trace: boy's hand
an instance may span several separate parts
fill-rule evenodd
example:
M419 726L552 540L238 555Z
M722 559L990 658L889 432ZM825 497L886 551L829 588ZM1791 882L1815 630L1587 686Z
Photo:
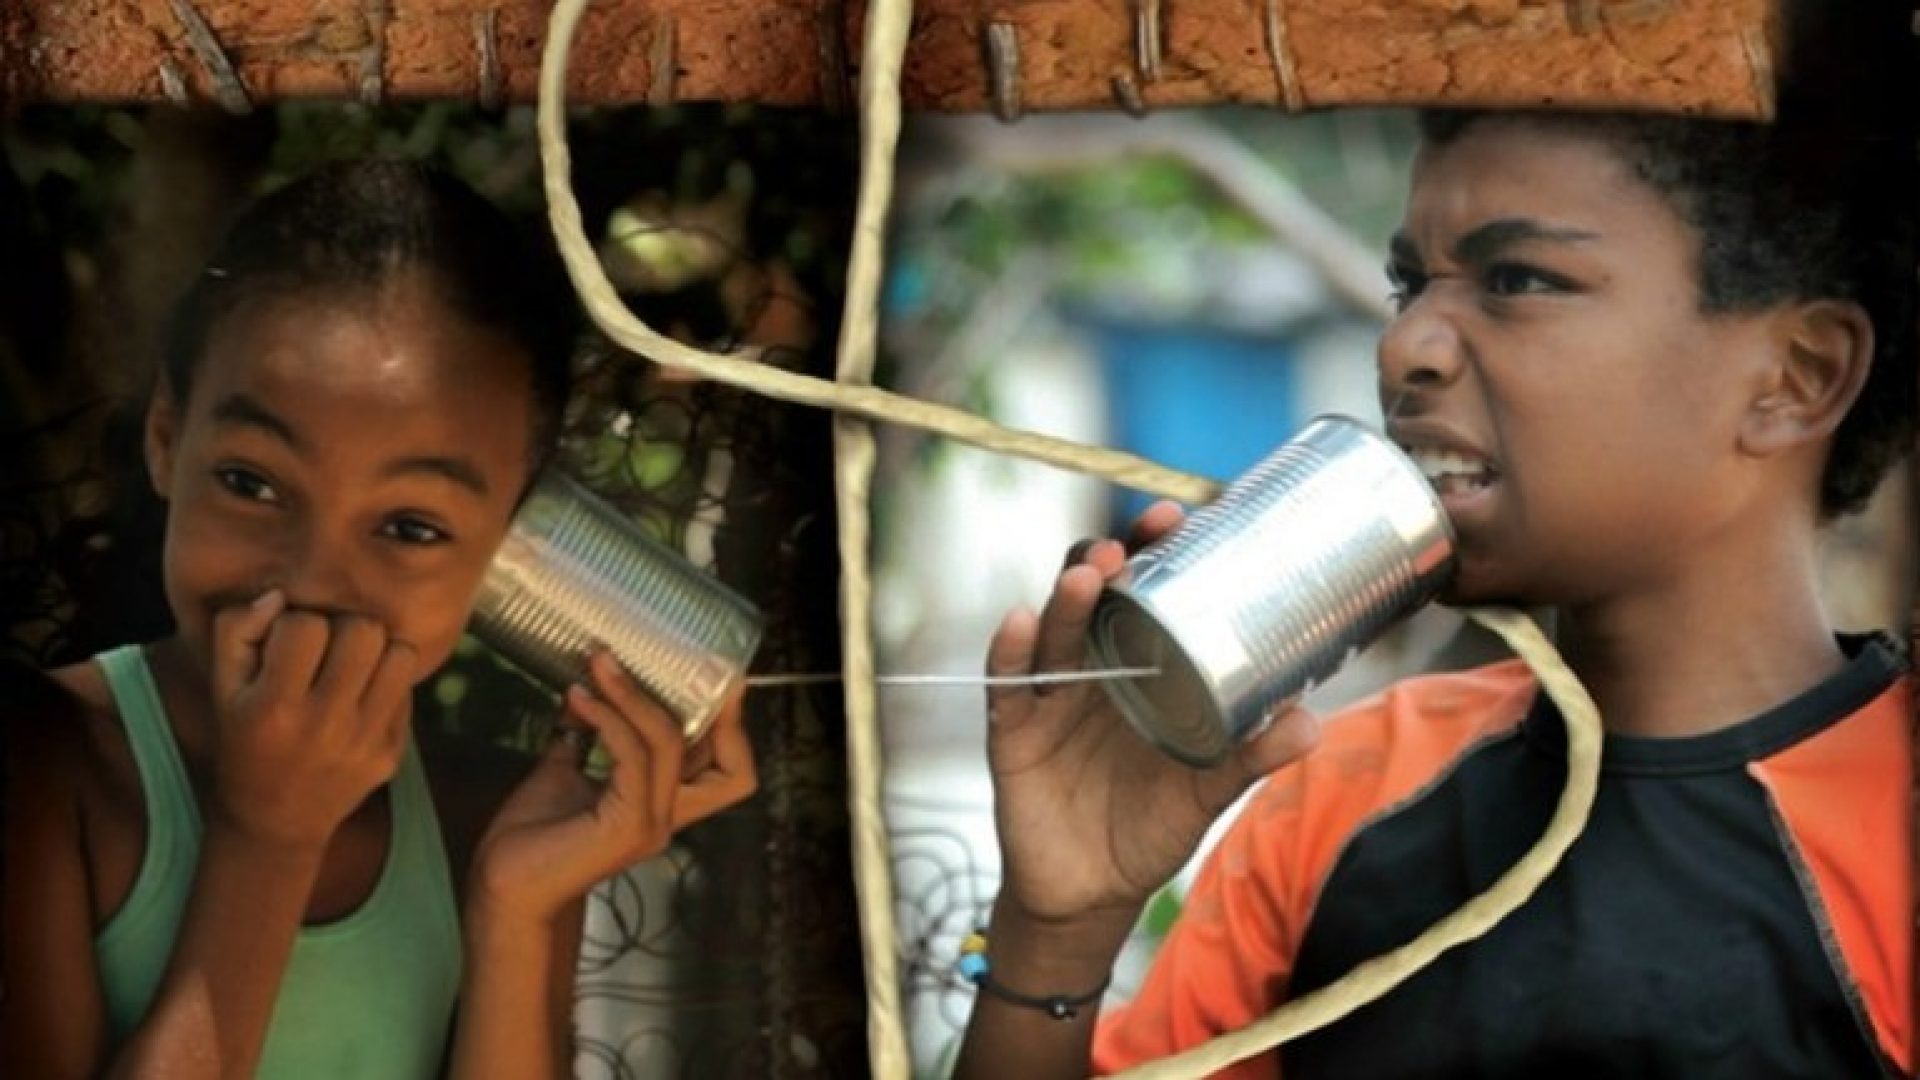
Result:
M406 745L417 654L409 644L390 637L380 622L357 615L332 616L286 610L284 596L273 589L245 607L220 612L213 620L214 768L214 811L225 823L254 838L292 847L322 848L346 817L395 772Z
M580 773L580 747L569 738L557 738L534 770L502 805L475 852L468 903L480 905L487 915L534 922L550 920L601 882L664 850L676 831L749 797L757 786L751 749L743 724L743 687L727 702L702 744L688 748L678 721L653 699L603 650L589 661L589 686L574 686L566 693L561 731L594 732L613 765L604 786Z
M1317 722L1305 711L1291 710L1215 768L1195 770L1167 756L1136 733L1096 682L989 689L988 753L995 787L996 822L1004 861L1004 881L994 922L1016 918L1025 930L1072 930L1094 923L1124 931L1146 899L1189 859L1211 823L1254 781L1307 751L1317 739ZM1007 615L989 647L988 670L993 676L1069 671L1084 668L1089 621L1100 592L1124 567L1126 552L1119 543L1105 539L1072 556L1039 618L1022 608ZM1183 520L1178 505L1165 501L1152 507L1136 522L1130 542L1136 548L1156 540Z

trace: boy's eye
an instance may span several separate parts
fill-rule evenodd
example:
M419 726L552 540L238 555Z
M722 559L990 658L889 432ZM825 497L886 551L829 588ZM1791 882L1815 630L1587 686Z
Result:
M380 532L382 536L409 545L424 546L443 543L452 538L446 531L417 517L401 516L390 519L381 526Z
M1502 263L1489 266L1483 275L1483 286L1489 294L1496 296L1514 296L1528 294L1564 291L1568 287L1566 282L1557 276L1522 264Z
M276 503L280 501L280 495L270 482L259 474L249 469L231 466L214 469L214 475L218 483L229 492L245 500L267 503Z
M1402 264L1389 264L1386 271L1390 286L1389 299L1396 312L1403 312L1423 291L1428 281L1428 276L1417 268Z

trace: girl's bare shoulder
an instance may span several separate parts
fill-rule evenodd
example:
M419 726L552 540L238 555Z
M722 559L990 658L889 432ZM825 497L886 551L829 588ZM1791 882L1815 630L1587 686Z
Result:
M46 671L16 662L0 662L0 721L9 760L43 773L47 779L64 781L76 796L99 796L131 785L137 799L137 770L106 679L96 662L86 661Z

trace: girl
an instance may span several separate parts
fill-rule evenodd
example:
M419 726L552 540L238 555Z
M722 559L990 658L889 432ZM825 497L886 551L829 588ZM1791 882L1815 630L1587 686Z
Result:
M595 883L661 850L675 830L748 796L755 782L737 697L722 714L710 746L685 761L677 725L603 653L565 697L562 735L526 776L420 758L410 733L410 691L450 656L481 576L531 478L550 452L568 389L569 299L492 206L453 180L405 164L363 163L333 167L278 191L247 212L181 303L143 431L147 473L168 508L162 576L175 633L51 673L67 702L4 715L9 729L4 1048L7 1075L55 1078L101 1075L419 1077L532 1077L567 1073L573 964L586 894ZM579 775L578 745L596 735L614 762L604 787Z

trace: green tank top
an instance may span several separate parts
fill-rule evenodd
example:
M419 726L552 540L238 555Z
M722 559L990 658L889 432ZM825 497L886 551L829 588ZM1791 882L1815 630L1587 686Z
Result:
M392 833L382 874L363 905L340 921L301 929L277 999L257 1076L263 1080L327 1078L418 1080L438 1074L461 976L461 936L446 857L417 750L410 744L390 789ZM149 1008L172 950L197 866L202 823L181 757L141 647L131 645L99 656L138 768L146 808L147 838L144 855L128 899L95 938L95 952L111 1036L117 1045L138 1025Z

